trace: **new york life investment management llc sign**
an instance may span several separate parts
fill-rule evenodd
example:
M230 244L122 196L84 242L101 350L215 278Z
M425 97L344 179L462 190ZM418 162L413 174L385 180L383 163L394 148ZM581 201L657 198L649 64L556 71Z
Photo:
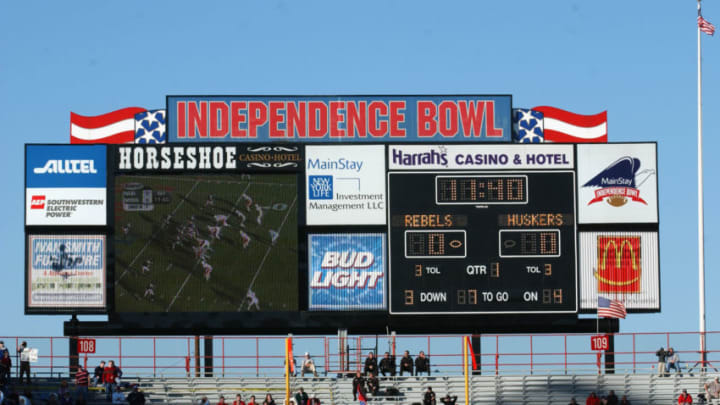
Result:
M435 96L167 96L168 138L170 142L266 142L270 141L337 142L511 142L511 95L469 95Z

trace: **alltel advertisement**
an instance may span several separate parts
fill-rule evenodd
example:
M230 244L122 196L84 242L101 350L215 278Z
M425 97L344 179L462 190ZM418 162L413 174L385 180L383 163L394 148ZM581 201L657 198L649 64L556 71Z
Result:
M315 234L309 236L309 309L319 311L346 310L383 310L387 308L385 290L385 234Z
M60 308L105 308L106 301L105 290L105 276L106 238L102 235L29 235L28 242L27 304L29 308L41 308L45 309Z
M382 225L386 223L386 198L384 145L356 145L352 146L306 146L306 212L308 225Z
M578 160L578 192L579 224L603 223L658 223L656 143L638 143L636 144L598 144L577 146Z
M26 145L26 225L106 225L106 146L100 145Z
M580 267L581 309L596 309L598 295L623 302L628 310L660 310L658 238L657 232L580 232Z

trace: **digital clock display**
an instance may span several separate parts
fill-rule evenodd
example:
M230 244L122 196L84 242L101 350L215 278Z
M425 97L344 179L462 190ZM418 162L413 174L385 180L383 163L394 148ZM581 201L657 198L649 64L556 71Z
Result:
M527 204L528 177L524 175L460 175L458 176L439 176L435 177L436 193L436 203L440 205L459 204Z

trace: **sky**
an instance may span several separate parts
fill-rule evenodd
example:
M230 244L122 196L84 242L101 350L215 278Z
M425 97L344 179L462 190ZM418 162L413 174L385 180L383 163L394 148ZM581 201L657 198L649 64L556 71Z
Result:
M660 231L662 313L630 315L620 323L622 332L698 331L697 208L697 125L696 2L692 0L584 1L361 1L174 1L74 2L0 1L0 127L3 132L0 165L3 197L0 201L0 244L5 263L0 269L0 336L61 336L64 316L24 316L23 144L69 142L70 112L94 116L128 106L163 108L167 94L304 94L512 94L514 107L553 106L586 115L608 110L609 141L657 141L659 153ZM718 180L720 135L720 39L703 35L704 146L707 312L707 330L720 330L720 294L714 294L720 282L719 212L713 208L720 197ZM720 1L706 0L703 10L707 19L720 25Z

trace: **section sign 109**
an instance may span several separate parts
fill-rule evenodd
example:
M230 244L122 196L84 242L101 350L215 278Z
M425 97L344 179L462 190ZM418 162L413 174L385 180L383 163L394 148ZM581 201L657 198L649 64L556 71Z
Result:
M390 312L404 314L577 313L576 268L575 177L572 171L558 170L554 171L459 172L391 172L388 176L389 188Z

